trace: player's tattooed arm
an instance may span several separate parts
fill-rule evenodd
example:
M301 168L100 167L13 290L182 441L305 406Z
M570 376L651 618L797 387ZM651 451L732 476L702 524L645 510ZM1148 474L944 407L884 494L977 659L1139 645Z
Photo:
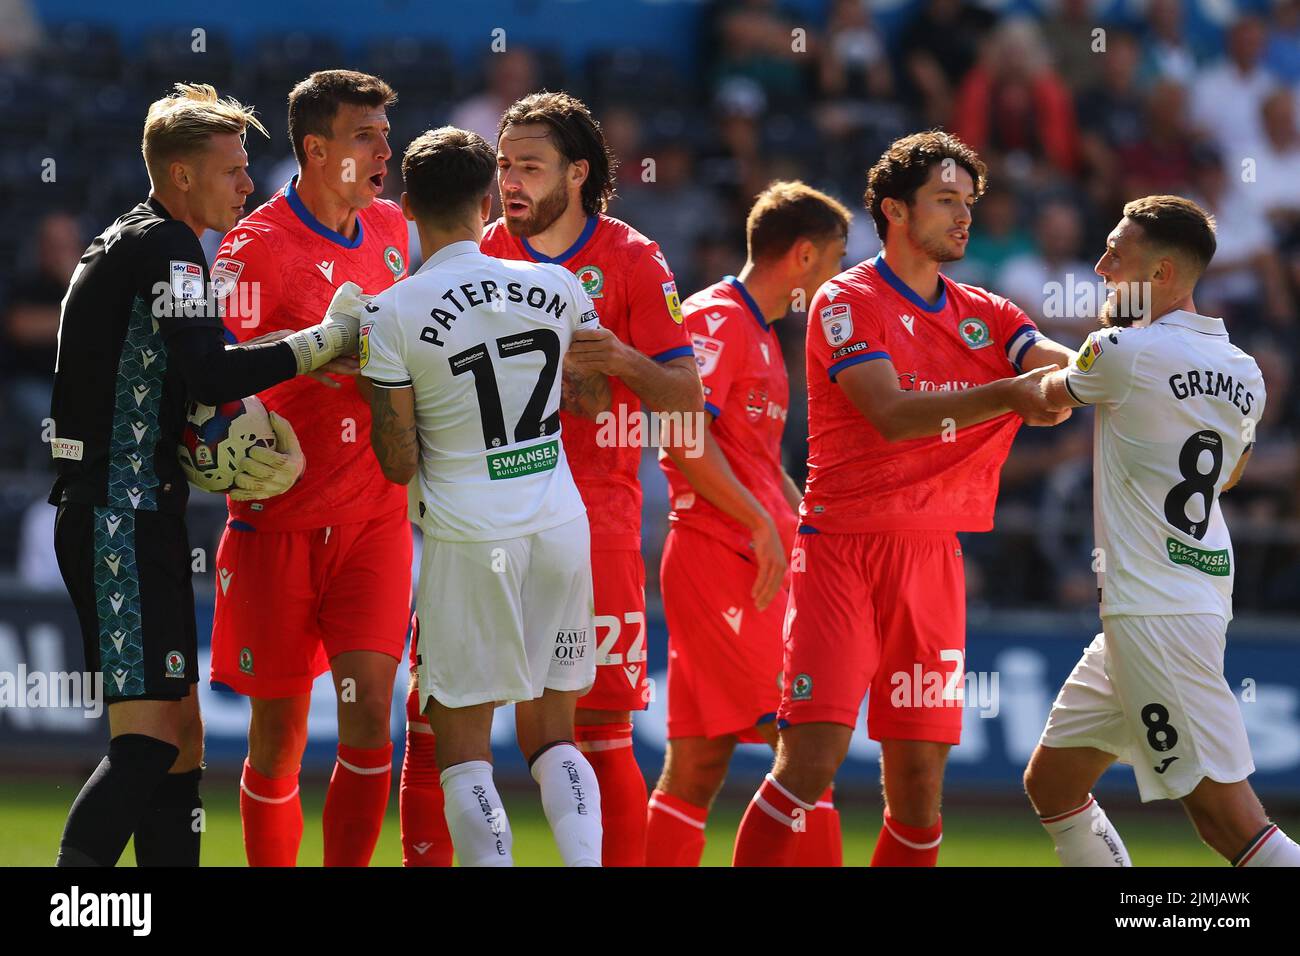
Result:
M624 343L608 328L576 331L565 362L585 372L595 371L621 379L652 412L703 412L703 392L694 355L683 356L660 363L631 346Z
M414 409L414 392L410 386L396 388L375 387L371 389L370 406L372 415L371 434L371 445L385 477L393 483L405 485L415 476L419 458L419 448Z
M585 371L572 365L566 358L561 378L561 409L592 419L602 412L610 409L612 405L612 393L609 378L600 372L589 370Z

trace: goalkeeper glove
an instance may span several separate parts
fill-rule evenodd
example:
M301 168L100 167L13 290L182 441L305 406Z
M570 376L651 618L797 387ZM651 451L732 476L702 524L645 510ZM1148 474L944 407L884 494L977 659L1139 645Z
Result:
M318 325L297 331L283 339L294 351L298 375L314 371L338 357L355 354L358 348L361 318L364 307L371 297L363 294L356 283L346 282L336 290L324 318Z
M234 487L229 493L230 499L238 501L259 500L283 494L295 484L305 468L305 459L298 440L289 422L272 411L269 416L276 439L276 450L256 446L249 449L236 474Z

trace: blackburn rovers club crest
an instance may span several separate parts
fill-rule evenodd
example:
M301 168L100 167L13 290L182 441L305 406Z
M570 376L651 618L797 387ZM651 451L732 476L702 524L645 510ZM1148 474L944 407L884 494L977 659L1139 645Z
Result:
M959 322L958 330L961 337L971 349L979 349L992 344L992 338L987 324L979 318L972 317L964 319Z
M805 673L801 673L794 680L791 689L791 696L793 700L811 700L813 683L811 677Z
M401 253L395 246L387 246L383 254L385 264L396 277L400 277L405 270L405 263Z
M174 650L167 653L165 657L165 665L167 676L174 678L183 678L185 669L185 657L181 652Z
M603 296L603 288L604 280L603 273L596 265L587 265L578 269L575 274L588 296L594 299Z
M239 669L244 673L251 675L253 674L253 655L250 648L244 646L239 653Z

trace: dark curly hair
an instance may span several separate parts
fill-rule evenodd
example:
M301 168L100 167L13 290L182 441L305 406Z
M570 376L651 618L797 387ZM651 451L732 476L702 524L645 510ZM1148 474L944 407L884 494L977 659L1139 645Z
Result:
M982 196L987 185L987 168L976 152L957 137L938 129L904 136L891 144L868 172L868 185L863 200L874 221L879 238L884 243L888 228L888 221L882 210L883 199L892 198L911 205L919 188L928 180L932 166L951 160L970 174L974 182L976 199Z

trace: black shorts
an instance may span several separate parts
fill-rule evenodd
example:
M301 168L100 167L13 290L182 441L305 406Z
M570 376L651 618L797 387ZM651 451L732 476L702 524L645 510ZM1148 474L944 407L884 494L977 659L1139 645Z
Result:
M80 622L87 670L102 673L104 700L109 703L132 700L176 700L186 697L198 679L196 622L188 534L182 515L64 503L57 510L55 530L55 554Z

